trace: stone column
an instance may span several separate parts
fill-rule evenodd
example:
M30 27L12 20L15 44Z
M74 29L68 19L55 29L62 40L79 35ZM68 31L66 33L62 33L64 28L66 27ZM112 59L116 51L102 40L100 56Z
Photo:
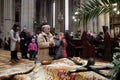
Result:
M2 0L0 0L0 14L1 12L0 17L0 28L1 30L2 20L2 12L3 14L2 7Z
M39 19L40 22L38 23L42 23L43 18L44 14L44 1L42 0L40 2L40 21Z
M71 18L73 17L76 10L76 5L73 4L75 4L75 0L69 0L69 30L70 32L74 32L75 33L77 29L76 22Z
M87 26L87 30L91 32L96 34L97 32L97 18L93 18L95 19L91 19L88 23Z
M46 23L47 21L47 16L46 13L47 15L46 10L46 0L41 0L40 3L40 23ZM48 12L48 14L49 14L49 13Z
M28 30L32 35L33 33L33 29L34 25L33 21L34 23L35 13L35 0L22 0L21 9L21 27L22 29L25 25L26 26Z
M93 32L93 20L92 19L88 22L87 27L87 31Z
M0 0L0 14L1 12L0 17L0 29L1 27L1 23L2 17L1 19L2 15L2 0Z
M0 25L1 23L0 27L1 31L0 35L3 40L4 40L4 30L3 32L4 28L4 6L3 2L5 1L1 0L1 13L0 11L1 15L1 19L0 23L1 21Z
M98 18L98 32L102 32L101 31L103 32L103 30L102 26L106 25L105 24L105 18L103 14L101 14Z
M55 1L49 0L51 1L47 0L46 3L46 11L47 23L52 26L51 27L53 27L52 23L53 25L53 2Z
M10 29L11 29L13 25L15 20L14 21L15 11L15 6L14 2L15 4L14 0L4 0L4 28L3 26L4 33L4 37L8 38Z
M46 10L46 0L44 0L44 4L43 2L44 6L44 10L43 13L44 11L43 18L44 22L47 22Z
M1 32L3 32L1 29L3 29L2 25L3 26L2 20L3 18L2 19L3 14L2 5L3 7L2 3L3 5L2 0L0 0L0 14L1 12L0 16L0 37L2 38Z
M110 28L110 16L108 12L106 15L105 13L105 25L108 26L109 30Z
M65 14L65 0L59 0L61 1L60 4L61 18L60 29L61 32L64 32L65 30L65 25L64 27L65 21L65 16L64 18Z
M99 33L97 31L97 18L94 18L93 23L93 27L94 31L93 29L94 33L95 34Z
M82 20L80 24L81 33L84 33L82 32L87 30L85 29L87 29L85 24L84 26ZM80 0L80 5L84 3L86 1L84 0Z
M56 8L55 7L56 14L55 12L56 15L55 16L56 20L54 21L56 21L55 26L55 32L60 32L60 22L58 20L60 12L60 0L55 0Z

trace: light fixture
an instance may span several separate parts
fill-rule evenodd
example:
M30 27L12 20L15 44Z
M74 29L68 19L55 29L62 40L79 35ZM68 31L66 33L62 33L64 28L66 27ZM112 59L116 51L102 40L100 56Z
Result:
M115 12L118 16L120 13L119 9L118 11L119 8L117 7L119 7L117 3L113 3L115 4L112 4L114 8L113 7L114 14Z
M79 13L80 12L75 12L75 15L78 15Z
M113 10L113 11L117 11L117 10L116 6Z
M120 11L117 11L116 15L117 13L119 16L120 12Z
M114 3L113 6L117 6L117 3Z
M75 19L75 16L73 16L72 19Z
M74 19L74 23L75 22L78 20Z

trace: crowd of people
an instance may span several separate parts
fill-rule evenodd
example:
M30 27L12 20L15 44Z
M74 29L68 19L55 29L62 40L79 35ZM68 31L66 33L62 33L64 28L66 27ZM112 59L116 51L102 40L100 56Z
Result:
M94 45L99 47L98 52L101 53L97 55L102 56L104 53L105 46L104 43L104 34L105 33L101 32L97 35L93 35L92 33L88 32L83 32L82 36L81 33L81 32L79 29L74 36L73 31L70 35L67 31L67 34L62 32L55 32L53 35L51 32L51 26L47 24L42 25L41 30L42 30L41 33L35 35L31 35L30 32L28 32L26 27L23 28L21 32L20 25L14 24L10 31L9 42L5 40L5 44L7 45L8 49L10 49L11 62L16 63L14 62L19 62L20 59L19 58L17 54L17 53L19 50L21 54L21 58L26 59L35 60L39 60L42 64L42 62L46 62L51 63L53 59L54 60L62 58L66 58L68 57L68 53L67 53L66 49L68 45L68 41L71 39L75 38L82 39L83 34L84 35L85 35L87 39L88 39L91 44L95 44ZM16 46L17 48L20 44L20 50L17 49ZM17 44L18 42L19 44L19 45Z
M30 32L28 32L26 27L23 28L21 32L21 30L19 25L15 24L14 24L10 31L9 41L10 42L5 45L9 44L8 47L9 45L11 60L9 60L13 63L19 62L20 60L17 54L18 52L19 51L21 54L21 58L26 59L35 60L39 60L42 64L42 62L47 61L52 62L52 60L54 60L62 58L67 57L66 49L67 45L66 39L64 37L64 33L60 32L57 32L53 34L50 31L51 27L49 27L51 26L46 24L41 27L42 28L42 32L38 34L34 35L31 35ZM19 50L17 48L20 45ZM18 43L20 44L17 44Z

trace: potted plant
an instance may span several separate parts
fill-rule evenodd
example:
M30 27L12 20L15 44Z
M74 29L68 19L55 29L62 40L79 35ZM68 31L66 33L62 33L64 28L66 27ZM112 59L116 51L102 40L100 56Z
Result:
M112 69L111 73L112 77L111 75L111 80L119 80L120 72L120 52L117 52L113 54L113 59L112 64L114 65ZM120 48L116 48L119 50L120 50Z

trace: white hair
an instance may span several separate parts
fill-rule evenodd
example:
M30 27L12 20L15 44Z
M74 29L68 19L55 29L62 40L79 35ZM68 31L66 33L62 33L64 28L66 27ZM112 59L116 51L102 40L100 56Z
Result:
M50 25L43 25L42 27L42 31L44 28L50 28Z

